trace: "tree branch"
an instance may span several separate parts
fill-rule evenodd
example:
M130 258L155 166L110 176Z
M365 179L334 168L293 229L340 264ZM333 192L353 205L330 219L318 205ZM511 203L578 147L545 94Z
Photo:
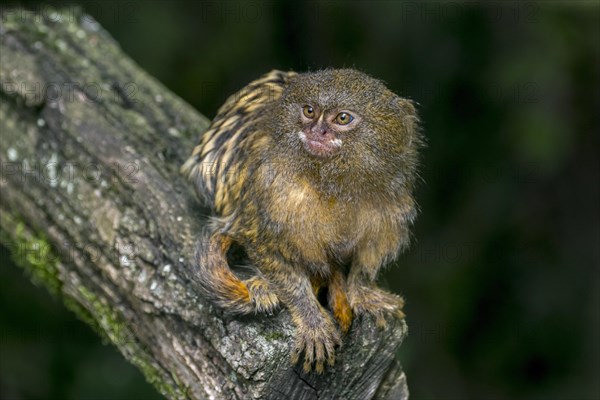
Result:
M230 318L200 298L195 287L193 257L196 232L200 232L206 210L201 210L190 186L177 171L209 121L136 66L92 18L72 11L40 16L17 9L3 9L0 30L0 116L1 208L0 227L4 244L10 247L17 263L26 267L33 279L64 299L65 304L117 346L124 356L143 371L148 380L169 399L245 399L249 398L296 399L407 399L405 378L394 355L407 333L404 322L393 323L380 332L370 320L356 320L337 358L337 364L322 375L307 374L289 365L289 348L294 331L286 309L274 317Z

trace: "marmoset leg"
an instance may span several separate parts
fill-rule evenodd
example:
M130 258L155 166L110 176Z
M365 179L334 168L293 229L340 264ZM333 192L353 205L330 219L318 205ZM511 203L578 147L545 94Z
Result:
M329 296L328 298L329 306L342 331L346 333L349 329L352 322L353 313L348 300L347 293L348 289L347 286L346 279L340 267L333 268L329 284Z
M405 316L402 310L405 302L401 296L387 292L377 287L375 281L364 273L362 267L353 266L348 277L348 296L351 308L356 315L371 315L375 318L377 326L383 329L386 325L385 314L401 319Z
M212 233L208 230L203 233L203 237L198 244L196 254L197 275L200 286L205 296L227 311L239 314L265 313L270 314L277 308L279 301L269 282L259 275L242 281L234 274L227 262L227 252L232 243L231 237L218 233Z
M320 304L314 294L310 279L306 273L280 262L271 261L265 273L272 286L277 293L279 299L289 310L296 328L296 336L291 355L292 363L297 363L302 352L304 356L304 362L303 367L306 372L310 372L313 362L317 373L322 373L326 361L333 366L335 359L335 346L340 344L340 335L331 316Z

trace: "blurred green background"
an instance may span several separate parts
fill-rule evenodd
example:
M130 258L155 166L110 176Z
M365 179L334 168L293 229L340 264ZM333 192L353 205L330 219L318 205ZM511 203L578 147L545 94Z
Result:
M399 352L413 399L600 399L600 198L599 125L600 95L600 9L598 1L546 2L499 1L480 5L460 2L342 1L308 2L128 1L104 0L81 3L143 68L211 119L219 105L235 90L272 68L303 71L329 67L354 67L386 81L395 92L418 102L428 146L423 153L422 182L417 193L421 212L415 227L413 246L384 277L390 287L405 296L410 335ZM43 290L33 286L3 249L0 253L0 399L151 399L160 397L136 369L126 363L112 346L103 345L94 333ZM24 2L30 7L46 7L48 3Z

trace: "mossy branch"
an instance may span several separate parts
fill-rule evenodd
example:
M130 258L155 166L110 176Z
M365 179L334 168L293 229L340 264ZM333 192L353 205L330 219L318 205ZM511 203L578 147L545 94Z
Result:
M196 233L200 231L204 214L185 180L177 172L194 144L196 138L207 126L207 120L134 64L93 18L72 10L36 15L17 9L3 9L0 24L0 181L2 242L11 249L16 262L31 271L31 278L65 300L65 304L116 346L126 358L141 369L149 381L169 399L245 399L250 398L321 399L406 399L407 391L404 376L394 356L406 333L406 326L399 322L379 332L370 320L356 321L339 354L336 366L319 375L307 375L289 365L289 348L294 330L286 310L273 317L229 318L199 297L194 282L193 253Z

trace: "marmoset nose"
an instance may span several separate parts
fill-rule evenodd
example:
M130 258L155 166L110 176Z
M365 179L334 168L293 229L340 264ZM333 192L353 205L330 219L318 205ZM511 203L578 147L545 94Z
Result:
M313 125L310 130L312 134L317 135L323 136L327 134L328 132L328 127L323 123L317 123Z

